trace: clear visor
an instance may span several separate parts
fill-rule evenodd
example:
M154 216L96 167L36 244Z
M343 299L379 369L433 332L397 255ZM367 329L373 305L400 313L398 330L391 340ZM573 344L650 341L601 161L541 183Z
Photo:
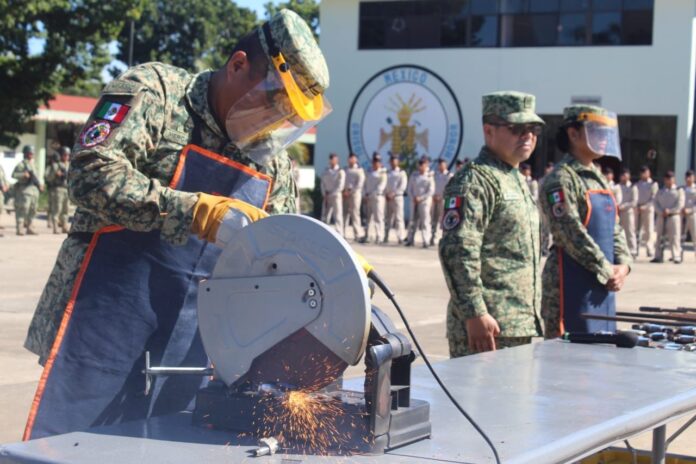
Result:
M586 139L589 148L598 155L615 157L621 160L621 151L618 127L618 121L615 113L610 113L606 116L592 114L586 114L580 115L585 122L584 126Z
M308 97L301 91L281 54L273 59L274 71L269 72L266 78L241 98L229 109L226 119L226 130L231 140L241 149L262 143L276 150L284 149L330 113L332 108L323 95Z

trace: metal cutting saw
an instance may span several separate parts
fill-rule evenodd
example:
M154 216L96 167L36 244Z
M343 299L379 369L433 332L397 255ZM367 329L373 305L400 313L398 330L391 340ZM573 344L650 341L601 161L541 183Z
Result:
M148 389L153 375L194 374L211 375L211 381L199 391L193 416L194 424L226 429L246 434L284 437L284 447L298 451L334 454L358 452L379 453L430 436L429 403L410 398L410 368L415 356L408 339L397 331L387 316L371 304L371 288L362 262L343 238L326 225L309 217L297 215L276 215L254 223L240 230L224 249L210 278L200 282L198 296L198 319L200 334L212 366L197 368L174 368L145 366ZM341 388L342 375L348 366L358 364L363 358L366 366L364 392L346 391ZM293 436L292 429L302 428L307 415L319 432ZM300 405L287 403L292 396L303 398ZM323 435L321 430L330 432L330 439Z

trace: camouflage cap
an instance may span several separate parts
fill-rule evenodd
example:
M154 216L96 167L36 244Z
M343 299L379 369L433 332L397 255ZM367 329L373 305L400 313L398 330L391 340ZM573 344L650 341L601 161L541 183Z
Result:
M308 25L298 14L286 9L282 9L261 27L258 28L259 39L264 50L268 56L272 56L271 50L274 46L282 54L300 88L311 96L323 94L329 85L329 71L324 57ZM270 35L271 45L267 39L267 35Z
M22 153L26 155L28 153L34 153L34 146L32 145L25 145L22 150Z
M568 124L582 121L581 116L583 114L595 114L601 116L607 116L614 117L614 114L603 108L597 106L582 104L576 104L564 108L563 113L563 118L564 124Z
M483 118L492 116L500 118L509 123L516 124L524 124L531 123L546 124L535 112L535 96L530 94L514 91L500 91L487 94L482 97L483 114Z

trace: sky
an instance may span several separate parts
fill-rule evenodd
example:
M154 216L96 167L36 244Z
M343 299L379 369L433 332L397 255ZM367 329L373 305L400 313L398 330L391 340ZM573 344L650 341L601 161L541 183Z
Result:
M235 0L235 2L238 6L245 7L249 8L256 11L258 19L263 19L265 11L263 5L269 0ZM277 3L276 1L272 3Z

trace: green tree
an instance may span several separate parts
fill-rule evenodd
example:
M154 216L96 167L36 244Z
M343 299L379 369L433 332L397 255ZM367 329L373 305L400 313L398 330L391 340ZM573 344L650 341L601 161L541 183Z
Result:
M240 8L232 0L144 0L142 16L134 23L133 65L151 61L159 61L193 71L197 71L207 68L215 68L223 64L239 39L253 29L257 24L256 13L246 8ZM130 27L124 27L118 38L118 52L116 58L124 63L128 62L130 39Z
M17 137L35 114L42 103L46 103L63 88L70 87L77 90L91 86L100 81L100 74L103 67L110 59L107 46L118 34L128 18L138 16L138 0L35 0L0 0L0 104L4 110L0 114L0 144L15 147L19 142ZM41 44L33 50L29 48L30 40Z
M266 12L266 17L269 18L282 9L288 9L294 11L304 19L310 26L314 34L315 38L319 39L319 2L316 0L287 0L279 2L276 4L269 2L264 5Z

